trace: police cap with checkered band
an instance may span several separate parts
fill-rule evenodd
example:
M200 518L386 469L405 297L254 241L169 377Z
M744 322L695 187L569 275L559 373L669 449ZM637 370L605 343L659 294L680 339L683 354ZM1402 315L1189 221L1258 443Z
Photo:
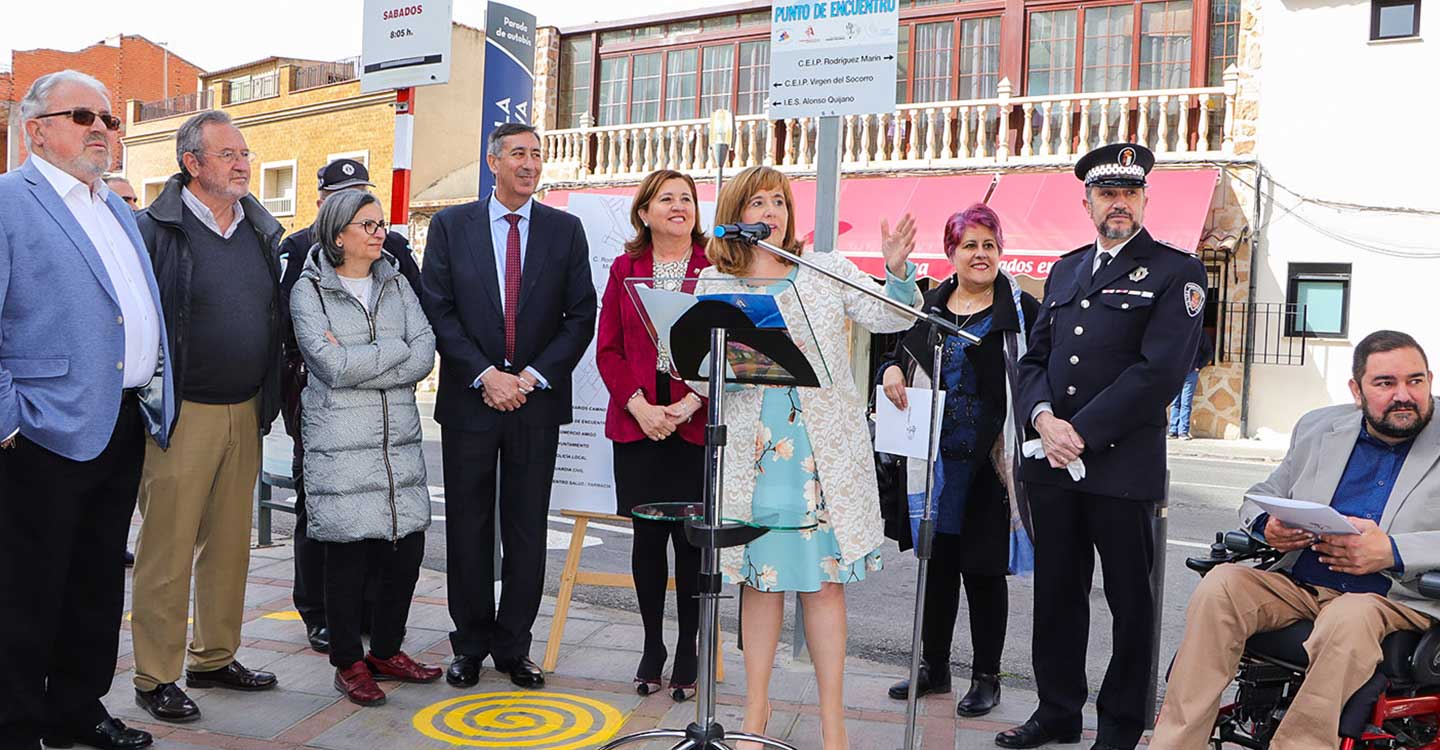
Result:
M1086 154L1077 161L1074 172L1077 178L1083 181L1086 187L1146 187L1146 176L1154 166L1155 156L1147 147L1133 143L1115 143L1099 147Z

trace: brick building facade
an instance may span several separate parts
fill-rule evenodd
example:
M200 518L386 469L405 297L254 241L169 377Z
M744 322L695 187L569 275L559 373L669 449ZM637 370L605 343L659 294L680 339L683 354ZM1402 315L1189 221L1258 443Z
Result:
M0 93L7 104L19 101L37 78L64 69L74 69L95 77L110 90L112 109L120 115L126 101L132 99L148 101L196 91L204 70L144 37L136 35L118 35L77 51L47 49L17 50L12 53L9 88L0 83ZM15 129L14 138L7 138L8 132L0 135L0 144L9 141L0 160L0 173L23 163L26 154L19 124L8 111L4 120L5 130ZM117 153L116 169L120 168L122 155Z

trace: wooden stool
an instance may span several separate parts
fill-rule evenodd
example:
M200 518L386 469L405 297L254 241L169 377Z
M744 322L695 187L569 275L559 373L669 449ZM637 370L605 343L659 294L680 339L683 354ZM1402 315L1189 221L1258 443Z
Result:
M553 672L558 662L561 641L575 584L616 588L634 589L633 577L627 573L610 573L580 570L586 529L591 521L631 524L630 518L612 514L573 510L560 510L561 516L574 521L574 527L563 570L542 667L545 672ZM721 641L717 637L717 676L722 682L724 678L723 660L719 658ZM669 577L666 590L671 591L675 589L674 577Z

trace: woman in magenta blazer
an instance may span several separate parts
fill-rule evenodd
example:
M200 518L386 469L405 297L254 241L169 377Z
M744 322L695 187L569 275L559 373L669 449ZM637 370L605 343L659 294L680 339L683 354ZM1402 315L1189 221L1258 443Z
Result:
M648 174L636 193L629 216L637 235L626 244L625 253L613 262L600 310L597 337L597 364L610 394L605 433L614 443L614 471L618 514L629 516L637 505L656 502L698 502L703 492L704 400L672 375L669 353L658 351L623 280L634 277L654 278L655 287L693 293L695 278L706 265L705 240L698 227L698 203L694 179L677 171L661 170ZM661 675L667 656L662 629L668 571L666 546L673 545L679 630L670 684L673 699L680 702L694 696L697 664L699 550L686 541L682 524L634 518L632 571L645 634L644 651L634 679L636 691L645 696L661 689Z

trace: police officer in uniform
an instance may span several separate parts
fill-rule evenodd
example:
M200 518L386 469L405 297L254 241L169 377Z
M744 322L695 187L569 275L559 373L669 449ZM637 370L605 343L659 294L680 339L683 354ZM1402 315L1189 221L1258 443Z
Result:
M282 275L280 286L282 296L284 369L282 374L283 416L287 432L293 439L292 473L296 488L295 574L293 596L296 607L306 626L308 641L314 650L324 653L329 651L329 636L324 613L323 590L324 548L305 534L307 519L303 478L303 448L300 429L300 397L307 380L304 362L289 320L289 294L304 268L307 254L315 242L309 226L285 238L279 246L279 259ZM376 186L370 180L367 168L357 160L344 158L331 161L318 171L318 208L330 195L347 190L367 190ZM397 232L388 231L382 248L397 259L400 271L418 295L420 270L407 239ZM367 582L367 602L374 598L374 582Z
M1154 608L1148 579L1154 557L1151 523L1154 503L1164 495L1166 478L1166 407L1183 382L1202 334L1206 276L1201 262L1189 253L1153 239L1142 225L1147 200L1146 179L1155 158L1144 146L1122 142L1098 148L1079 159L1074 174L1085 183L1084 206L1097 227L1098 239L1063 256L1053 267L1020 371L1018 406L1031 416L1033 431L1042 441L1045 457L1022 460L1021 479L1027 483L1035 535L1033 662L1040 704L1027 723L996 735L997 746L1028 749L1050 742L1078 743L1088 688L1085 670L1091 582L1098 549L1106 597L1113 619L1113 652L1097 700L1099 719L1096 749L1134 749L1144 729Z

